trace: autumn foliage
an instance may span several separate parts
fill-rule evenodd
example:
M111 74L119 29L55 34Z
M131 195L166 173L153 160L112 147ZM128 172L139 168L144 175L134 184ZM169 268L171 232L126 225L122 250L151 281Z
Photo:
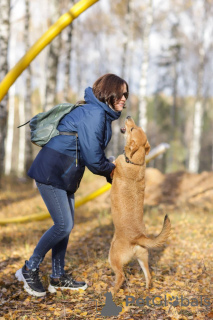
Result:
M212 249L213 235L213 199L208 175L190 175L185 173L169 175L163 175L148 168L144 218L148 234L152 236L157 235L161 229L163 216L167 213L171 219L172 227L171 235L165 246L157 250L151 250L149 260L153 281L152 288L146 291L144 276L137 262L133 261L125 267L126 283L114 298L116 305L122 307L122 312L116 317L110 317L110 319L153 319L164 320L209 319L213 318L213 253ZM57 294L49 294L44 298L36 298L30 296L22 290L22 285L15 280L14 274L31 255L35 245L46 229L50 227L52 223L51 219L23 224L10 224L0 227L1 248L0 253L0 320L9 319L27 320L48 319L100 319L109 318L101 316L101 311L105 303L105 293L111 290L114 283L114 275L110 268L107 258L111 240L113 235L113 228L110 210L110 191L77 209L75 215L75 226L71 234L66 259L66 269L77 279L84 279L88 284L88 289L84 292L57 291ZM0 218L27 215L47 211L37 190L32 187L32 182L22 183L15 181L12 185L6 182L4 190L0 195ZM88 194L105 184L104 178L92 175L87 171L80 188L76 195L77 199ZM49 252L41 266L43 283L48 287L48 276L51 272L51 255ZM140 301L149 297L151 302L142 306L136 304L136 300ZM127 295L134 301L127 306L126 299ZM205 179L209 181L208 188L202 187ZM157 173L161 178L161 184L156 182ZM193 195L194 190L194 196L187 200L187 193ZM186 179L190 187L186 188ZM184 305L179 305L182 299ZM179 304L175 303L179 298ZM164 304L166 298L168 303Z

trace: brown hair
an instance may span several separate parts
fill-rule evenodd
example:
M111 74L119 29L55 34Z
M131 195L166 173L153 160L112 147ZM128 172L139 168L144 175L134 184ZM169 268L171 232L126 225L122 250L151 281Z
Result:
M110 105L110 106L114 107L114 105L115 101L121 99L123 95L123 85L125 84L127 88L127 93L129 92L128 89L128 85L126 81L118 76L114 74L109 73L102 76L98 79L97 79L93 85L93 92L97 99L100 101Z

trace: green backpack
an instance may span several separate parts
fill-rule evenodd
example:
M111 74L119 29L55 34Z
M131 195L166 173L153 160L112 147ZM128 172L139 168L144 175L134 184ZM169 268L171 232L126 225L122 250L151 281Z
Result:
M31 142L41 147L45 145L46 143L50 141L50 139L60 134L57 128L60 120L67 114L80 105L78 104L62 103L55 106L51 109L45 112L40 113L36 115L29 121L24 124L19 126L18 128L27 124L28 122L31 130Z

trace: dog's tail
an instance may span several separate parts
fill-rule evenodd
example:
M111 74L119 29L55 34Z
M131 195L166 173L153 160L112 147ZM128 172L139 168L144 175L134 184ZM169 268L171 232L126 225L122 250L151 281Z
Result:
M166 215L164 219L164 222L162 230L158 236L156 238L152 239L145 236L144 235L139 238L134 240L134 244L135 244L139 245L148 249L150 248L150 249L162 246L165 242L166 240L169 236L171 229L171 224L169 219L167 215Z

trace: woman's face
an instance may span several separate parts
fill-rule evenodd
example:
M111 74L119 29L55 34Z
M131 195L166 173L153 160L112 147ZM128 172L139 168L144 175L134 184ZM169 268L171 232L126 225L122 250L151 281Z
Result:
M114 110L118 112L118 111L122 111L125 105L126 99L124 95L123 95L121 99L117 100L116 99L113 107ZM123 86L123 93L126 94L127 92L127 88L125 83Z

